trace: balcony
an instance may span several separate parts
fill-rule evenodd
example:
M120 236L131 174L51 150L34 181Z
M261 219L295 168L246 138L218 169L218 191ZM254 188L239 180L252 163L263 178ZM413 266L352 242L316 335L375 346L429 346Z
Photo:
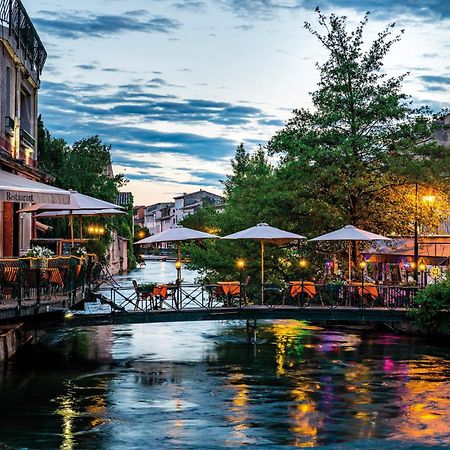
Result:
M20 132L20 141L23 146L32 149L36 148L35 147L36 141L34 137L27 131L21 127Z
M47 57L47 53L29 16L20 0L0 0L0 25L7 29L10 37L14 37L18 48L22 51L25 58L30 62L31 70L36 74L37 79L41 73Z

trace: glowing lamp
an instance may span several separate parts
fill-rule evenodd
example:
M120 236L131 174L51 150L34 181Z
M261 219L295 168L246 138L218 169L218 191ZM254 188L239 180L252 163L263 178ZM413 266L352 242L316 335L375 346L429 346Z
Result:
M236 265L239 270L243 270L245 266L245 261L243 259L239 259L236 261Z
M367 267L367 263L366 261L362 261L359 263L359 267L363 270Z
M427 267L425 263L421 262L418 267L420 272L425 272Z
M179 270L181 269L182 265L182 264L181 260L177 260L175 264L176 269Z
M306 268L308 264L307 260L305 259L301 259L299 262L299 267L302 269Z

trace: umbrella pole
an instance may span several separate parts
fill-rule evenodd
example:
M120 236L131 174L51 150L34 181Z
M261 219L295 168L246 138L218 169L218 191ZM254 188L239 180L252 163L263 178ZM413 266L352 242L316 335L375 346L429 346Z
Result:
M83 228L82 217L80 214L79 219L80 222L79 225L80 239L83 239Z
M264 242L265 241L261 240L261 304L264 304Z
M349 278L349 282L351 282L352 278L351 270L352 260L351 262L352 256L352 251L351 246L352 244L350 240L348 243L348 262Z

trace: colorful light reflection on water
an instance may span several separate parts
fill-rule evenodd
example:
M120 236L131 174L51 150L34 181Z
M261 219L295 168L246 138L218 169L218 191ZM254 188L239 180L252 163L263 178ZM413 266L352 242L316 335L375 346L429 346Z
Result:
M230 447L268 448L308 447L356 449L450 448L450 360L448 348L429 344L419 339L357 329L321 328L294 321L259 322L257 347L247 345L243 322L207 322L106 327L52 332L33 354L24 355L6 366L0 378L0 447L82 449L171 448L207 449Z

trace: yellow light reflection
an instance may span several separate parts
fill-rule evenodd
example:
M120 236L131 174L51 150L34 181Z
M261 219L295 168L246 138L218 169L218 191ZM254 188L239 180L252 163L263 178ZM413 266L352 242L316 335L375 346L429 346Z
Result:
M244 382L244 375L240 372L234 372L228 376L228 382L230 386L234 391L234 394L231 400L232 402L228 419L232 424L234 432L233 433L233 440L228 443L241 443L250 441L245 432L249 427L248 419L249 420L248 406L249 398L249 391L248 387Z
M402 400L405 410L402 420L398 427L398 431L403 439L419 440L428 439L435 437L450 435L450 422L448 418L450 391L450 385L445 375L448 368L442 361L434 357L427 357L422 360L407 364L407 374L408 380L405 384Z

